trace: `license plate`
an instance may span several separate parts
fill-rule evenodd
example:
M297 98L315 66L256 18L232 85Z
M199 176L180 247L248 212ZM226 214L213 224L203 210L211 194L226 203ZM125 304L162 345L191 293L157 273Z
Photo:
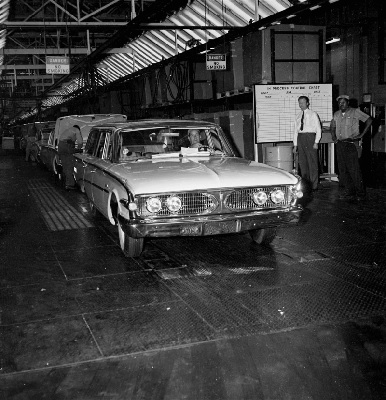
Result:
M204 228L205 235L208 235L223 234L236 232L236 221L225 221L221 222L212 222L205 225L205 230Z

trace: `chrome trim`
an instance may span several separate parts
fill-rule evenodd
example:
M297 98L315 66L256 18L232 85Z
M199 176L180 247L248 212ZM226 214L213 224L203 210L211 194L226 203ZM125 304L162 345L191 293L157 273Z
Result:
M206 214L212 213L218 206L219 202L214 195L208 193L190 192L183 193L172 193L156 195L141 196L137 198L138 209L137 210L137 214L142 217L153 216L193 215ZM166 200L171 196L177 196L182 200L182 205L181 209L173 213L166 207ZM161 200L162 206L161 210L157 213L150 213L146 207L146 201L152 197L156 197Z
M238 189L234 190L225 197L224 202L224 206L230 210L234 211L239 210L268 209L288 207L291 201L291 192L289 186L270 186L268 187L258 187ZM270 193L276 190L282 190L285 195L285 201L281 203L274 203L271 199ZM267 194L267 201L262 205L257 205L253 200L253 193L257 192L262 191Z
M302 211L302 207L299 206L280 210L264 210L239 214L229 214L188 217L158 218L148 218L142 219L136 218L129 221L120 215L119 219L122 227L129 236L137 238L142 237L160 237L183 236L205 236L229 233L235 233L267 227L275 227L290 224L295 224L299 222Z
M293 185L284 185L280 186L268 186L231 189L226 188L222 189L215 189L204 192L194 191L196 192L153 193L136 197L136 202L138 206L137 213L138 217L150 217L181 216L192 216L212 214L239 212L266 210L274 210L272 209L282 210L288 208L294 204L294 200ZM181 198L182 202L182 207L177 213L173 213L168 210L166 206L166 199L171 196L177 196ZM162 205L162 209L157 213L150 213L146 207L146 200L151 197L157 197L161 199ZM262 205L257 205L253 200L253 192L262 191L267 194L267 201ZM276 190L282 190L285 194L285 198L283 202L278 204L273 202L270 197L270 193Z

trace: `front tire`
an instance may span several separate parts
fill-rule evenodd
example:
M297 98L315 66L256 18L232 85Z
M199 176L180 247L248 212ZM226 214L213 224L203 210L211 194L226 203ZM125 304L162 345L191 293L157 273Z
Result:
M95 218L97 218L99 216L99 212L97 208L95 207L94 203L90 201L90 203L89 201L91 215Z
M261 229L250 230L249 232L251 237L254 242L260 245L269 245L275 238L277 233L277 229L275 228L263 228Z
M59 185L64 186L64 179L62 170L62 166L58 163L56 157L53 162L53 169L55 180Z
M143 250L144 244L144 238L133 238L127 235L122 228L118 220L117 226L118 228L118 233L120 246L123 252L126 257L139 257L141 254Z
M119 212L118 201L114 195L111 200L111 211L118 229L119 242L121 249L126 257L139 257L143 251L144 243L144 238L133 238L127 235L124 231L119 221Z

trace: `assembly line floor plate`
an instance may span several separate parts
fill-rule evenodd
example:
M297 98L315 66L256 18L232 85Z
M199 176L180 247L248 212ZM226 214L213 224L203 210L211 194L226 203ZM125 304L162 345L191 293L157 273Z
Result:
M154 239L146 241L144 253L137 259L125 258L119 247L116 229L100 216L93 216L86 196L79 191L64 191L46 171L16 155L1 155L0 164L0 399L161 399L217 399L221 400L278 399L386 399L386 189L368 189L368 201L360 204L338 199L338 182L324 181L315 196L304 199L305 210L301 225L281 229L270 247L262 247L252 242L248 234Z

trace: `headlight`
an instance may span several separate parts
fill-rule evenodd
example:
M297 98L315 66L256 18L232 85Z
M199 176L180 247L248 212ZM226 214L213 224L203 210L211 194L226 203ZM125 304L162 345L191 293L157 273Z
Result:
M296 185L291 187L292 196L295 200L299 198L303 197L303 195L301 181L299 181Z
M273 203L277 204L282 203L285 199L285 194L282 190L278 189L273 191L270 194L271 199Z
M182 205L181 199L177 196L171 196L166 199L166 205L168 209L171 213L176 213L181 209Z
M268 197L266 193L262 191L258 191L260 192L256 192L252 194L254 203L260 206L266 203Z
M161 200L159 198L155 197L150 197L146 202L146 207L149 212L153 213L157 213L161 210L162 206Z
M127 207L130 211L134 211L138 209L138 207L136 203L134 202L130 202Z

